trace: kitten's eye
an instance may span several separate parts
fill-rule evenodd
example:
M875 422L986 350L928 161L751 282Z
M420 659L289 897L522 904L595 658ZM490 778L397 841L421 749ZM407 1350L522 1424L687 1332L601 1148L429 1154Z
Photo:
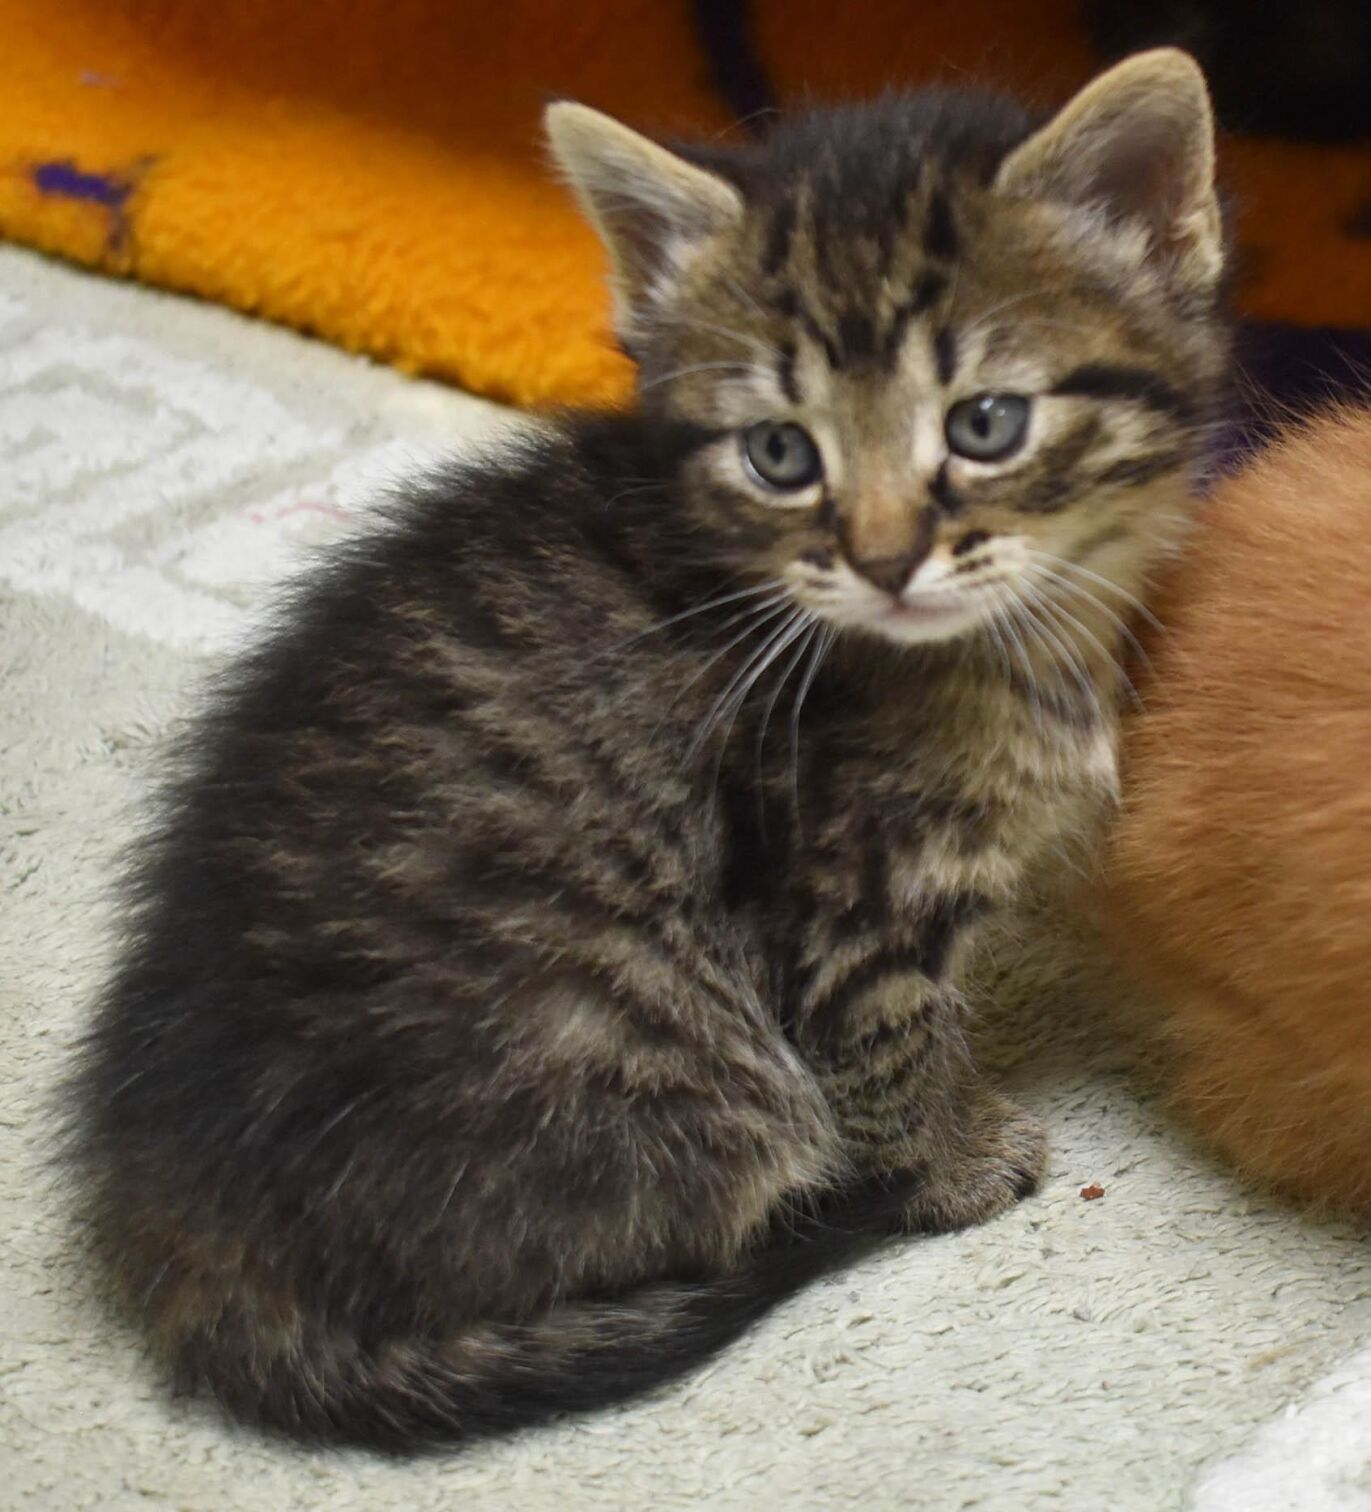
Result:
M951 406L946 416L945 433L949 447L961 456L978 461L998 461L1018 449L1026 434L1030 408L1028 400L1018 395L1003 393L984 393Z
M763 485L777 490L794 491L808 487L820 479L823 469L817 445L803 428L793 423L762 422L749 428L742 436L742 449L748 469Z

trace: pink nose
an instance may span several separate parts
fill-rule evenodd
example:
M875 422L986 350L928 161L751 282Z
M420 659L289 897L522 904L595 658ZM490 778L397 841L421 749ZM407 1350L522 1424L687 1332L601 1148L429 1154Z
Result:
M907 585L922 558L920 554L907 552L902 554L877 558L853 559L851 564L855 570L883 591L897 597Z

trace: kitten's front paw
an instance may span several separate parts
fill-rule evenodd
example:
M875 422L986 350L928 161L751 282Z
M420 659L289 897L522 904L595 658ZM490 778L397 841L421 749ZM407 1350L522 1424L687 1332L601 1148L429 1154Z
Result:
M1001 1213L1037 1189L1047 1163L1047 1138L1042 1124L1003 1095L989 1088L978 1089L968 1122L958 1138L948 1141L931 1166L927 1183L906 1212L909 1230L927 1233L948 1232L981 1223Z

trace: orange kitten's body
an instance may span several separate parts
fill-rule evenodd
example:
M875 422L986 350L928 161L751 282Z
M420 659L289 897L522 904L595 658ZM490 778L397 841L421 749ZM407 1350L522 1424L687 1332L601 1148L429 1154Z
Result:
M1203 1132L1250 1172L1325 1206L1371 1212L1371 410L1328 415L1282 441L1218 491L1171 586L1142 714L1131 724L1124 745L1125 813L1113 844L1108 909L1112 931L1153 987L1176 1049L1177 1083L1186 1111Z

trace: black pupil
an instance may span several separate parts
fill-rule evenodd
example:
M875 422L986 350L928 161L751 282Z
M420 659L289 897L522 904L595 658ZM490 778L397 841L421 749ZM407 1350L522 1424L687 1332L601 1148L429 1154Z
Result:
M779 430L772 430L765 445L769 460L778 465L786 460L790 449L788 435Z
M1028 408L1027 401L1017 394L985 393L960 402L949 411L946 424L947 439L953 450L975 460L997 460L1017 449L1025 433Z

